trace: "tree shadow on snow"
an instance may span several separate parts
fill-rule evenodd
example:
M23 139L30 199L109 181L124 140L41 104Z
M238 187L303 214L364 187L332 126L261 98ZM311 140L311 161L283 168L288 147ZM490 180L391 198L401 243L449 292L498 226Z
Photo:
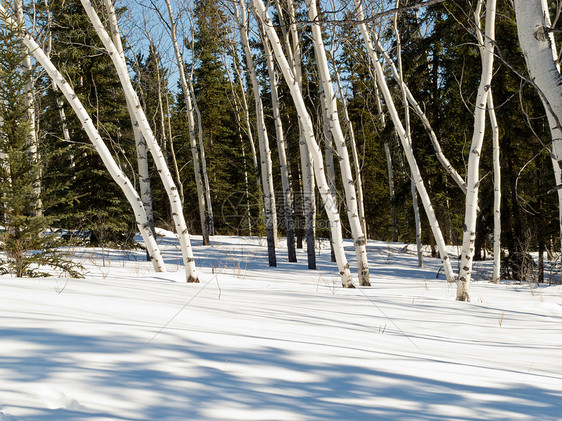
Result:
M133 405L135 410L90 407L75 397L72 390L62 390L68 398L69 405L28 408L33 411L25 421L114 419L119 420L361 420L489 420L509 418L551 420L559 419L561 393L522 384L515 384L509 387L482 387L458 383L452 378L448 381L438 381L413 374L406 375L354 365L303 362L299 355L273 346L252 348L245 345L245 336L237 336L237 346L218 346L186 339L177 332L166 332L153 343L143 344L134 336L99 336L68 334L46 329L18 329L2 328L0 332L0 340L18 341L26 351L15 355L0 354L0 366L9 379L20 384L20 390L32 390L35 384L49 385L58 374L65 373L76 379L84 390ZM0 419L17 420L9 415L10 402L0 402ZM373 350L371 358L380 358L383 353ZM10 392L0 383L0 395ZM334 351L344 355L345 349L334 347ZM59 384L58 391L65 388Z

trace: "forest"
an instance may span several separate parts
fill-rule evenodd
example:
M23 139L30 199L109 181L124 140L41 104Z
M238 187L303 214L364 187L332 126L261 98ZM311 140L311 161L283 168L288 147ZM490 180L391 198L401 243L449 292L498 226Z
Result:
M139 231L155 271L165 270L154 227L172 230L178 235L187 282L199 281L189 236L201 236L203 244L212 244L214 235L259 236L267 238L269 266L277 266L279 238L286 238L289 262L297 260L295 249L306 249L308 269L315 269L318 239L329 239L343 287L369 286L378 268L369 266L367 239L417 244L418 265L423 266L423 248L439 259L448 282L457 286L456 300L468 301L474 261L493 259L493 283L505 279L551 282L546 273L560 267L562 183L562 86L557 40L562 3L552 0L376 0L372 1L260 0L148 0L144 2L100 0L0 0L0 195L2 199L2 272L26 276L41 276L38 266L45 263L79 277L79 269L58 252L55 238L113 248L134 248L133 236ZM358 279L354 283L343 244L344 239L352 239Z

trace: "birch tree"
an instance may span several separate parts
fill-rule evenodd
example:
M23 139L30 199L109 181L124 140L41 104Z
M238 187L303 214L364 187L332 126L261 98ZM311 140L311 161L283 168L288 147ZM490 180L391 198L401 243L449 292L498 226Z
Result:
M551 155L558 195L559 207L560 233L562 233L562 103L562 77L560 70L548 4L546 0L514 0L514 4L516 17L519 42L525 57L528 71L540 96L547 114L552 140ZM560 240L562 245L562 234Z
M111 39L94 9L90 0L80 0L91 22L113 62L124 90L132 104L132 108L157 168L170 202L172 216L181 247L187 282L198 282L198 278L188 231L184 216L180 197L161 150L154 136L131 82L127 68Z
M393 29L396 40L396 52L398 64L398 83L399 83L402 95L402 101L404 105L404 118L406 134L409 139L411 136L410 111L408 103L407 85L404 80L404 75L402 57L402 46L400 33L398 29L398 12L394 12ZM414 181L412 178L410 182L415 225L416 246L418 261L418 267L423 267L423 257L421 241L421 224L418 201L417 189ZM396 9L398 10L400 4L400 0L396 0Z
M180 78L180 82L184 98L188 120L189 142L192 155L197 194L197 198L203 241L203 245L209 245L209 229L207 207L205 192L205 187L203 183L202 171L195 130L194 108L191 99L192 93L186 77L185 70L184 59L178 44L176 24L170 1L171 0L165 0L168 13L169 23L169 31L173 46Z
M448 282L454 282L455 278L442 233L433 208L413 152L411 140L408 136L399 116L386 81L385 76L372 40L371 35L366 25L364 13L360 0L354 0L359 26L367 51L372 63L375 68L380 88L387 106L396 131L399 136L409 164L412 177L414 181L422 202L438 247L445 274Z
M467 169L467 189L463 230L462 254L457 286L457 301L469 301L469 292L475 247L477 214L478 210L478 196L480 180L479 175L479 165L485 129L486 109L492 77L494 56L495 22L496 0L487 0L486 7L485 36L484 42L479 45L482 61L482 69L474 113L474 127Z
M70 85L56 68L43 50L27 32L24 28L18 27L16 21L8 15L3 4L0 4L0 20L8 27L19 32L21 39L63 94L75 112L92 143L99 154L112 177L123 191L135 214L136 222L156 271L162 272L166 270L165 265L158 246L150 229L147 216L139 196L126 176L119 167L99 134L90 117Z
M147 214L151 231L155 234L152 201L152 194L150 182L150 176L148 158L148 151L147 146L132 108L132 104L126 95L127 106L133 129L137 159L139 187L142 202ZM123 62L125 62L125 57L115 9L111 0L104 0L104 5L109 17L109 25L111 37ZM65 112L61 106L61 112Z
M494 194L493 213L494 222L493 267L492 282L499 283L500 279L501 259L501 179L500 156L499 131L491 86L488 91L487 104L488 113L492 135L492 154ZM485 0L479 0L474 14L476 26L476 35L479 45L485 45L484 34L481 27L481 10ZM479 53L486 54L485 50L481 48Z
M321 93L324 99L325 108L324 113L329 129L337 149L342 180L345 193L347 214L351 229L357 259L359 283L362 286L369 286L369 272L366 248L366 239L359 215L357 195L345 138L340 123L335 94L320 26L316 0L308 0L308 14L311 22L314 47L320 81L322 86Z
M36 129L36 124L35 105L33 76L31 71L32 67L30 54L27 47L24 47L24 59L22 66L27 74L29 75L29 79L25 87L25 101L27 110L29 125L29 132L28 149L31 160L37 162L39 161L38 141ZM42 205L40 196L41 188L40 177L34 184L33 188L36 199L33 212L38 215L42 214ZM23 0L16 0L16 19L19 26L23 28L24 26Z
M316 181L330 222L335 255L343 287L353 287L349 266L344 252L341 222L338 211L334 203L326 178L321 151L316 139L312 120L306 108L301 89L283 50L268 13L262 0L253 0L256 16L262 23L272 46L277 61L289 88L301 122L303 131L312 159Z
M262 185L265 208L265 217L268 248L269 266L277 266L276 259L275 249L277 238L277 218L273 182L272 165L268 134L265 124L264 113L255 65L250 48L248 33L247 15L245 3L245 0L239 0L239 8L235 7L235 14L240 33L241 40L246 60L247 68L252 85L256 115L256 122L260 152L260 160Z
M280 172L283 192L284 208L284 215L287 241L288 255L288 259L291 263L297 261L295 246L294 220L292 208L293 194L289 176L288 164L284 131L282 122L278 89L278 76L275 68L273 56L269 42L262 28L260 28L261 41L264 49L270 85L272 101L272 110L276 133L278 153L280 165Z
M303 123L299 117L299 144L300 164L301 186L301 198L302 210L304 214L304 229L306 241L307 255L307 264L309 269L316 269L315 234L315 230L316 210L314 168L312 161L311 153L309 149L303 128ZM297 85L302 93L302 55L300 34L297 27L294 5L292 0L286 0L282 6L281 0L277 0L275 4L281 24L281 27L286 54L286 59L289 64ZM289 22L285 22L284 14L287 14ZM331 249L333 249L333 242L331 241ZM335 201L334 206L338 207Z

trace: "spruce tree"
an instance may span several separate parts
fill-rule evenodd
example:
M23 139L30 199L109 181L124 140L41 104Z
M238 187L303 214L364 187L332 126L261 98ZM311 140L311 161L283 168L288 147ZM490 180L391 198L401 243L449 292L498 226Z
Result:
M3 229L1 237L1 247L5 254L0 260L0 273L14 273L17 277L28 276L47 276L48 272L41 271L41 266L48 266L75 277L81 276L80 272L81 266L73 263L67 255L55 249L60 244L49 236L45 234L50 224L54 223L54 217L45 217L38 207L39 199L38 192L34 187L41 176L41 164L36 156L29 153L29 144L31 125L25 99L26 85L32 75L30 70L21 67L24 57L24 50L15 33L3 27L0 31L0 68L0 194L2 206L2 219Z
M42 124L46 132L46 147L50 152L50 158L44 162L46 182L59 186L60 200L56 206L44 209L47 215L57 215L62 217L61 223L66 228L90 232L92 244L115 243L122 244L132 231L133 216L123 195L111 178L71 109L64 100L63 105L67 119L64 123L69 130L70 142L66 142L62 134L63 123L59 115L57 100L61 94L52 88L51 82L47 78L44 83L47 94L43 101L45 107ZM115 157L128 175L133 174L128 162L134 162L134 141L123 92L113 65L85 13L79 0L70 0L63 2L52 2L45 12L51 15L52 61L67 78L92 118L106 144L111 145Z

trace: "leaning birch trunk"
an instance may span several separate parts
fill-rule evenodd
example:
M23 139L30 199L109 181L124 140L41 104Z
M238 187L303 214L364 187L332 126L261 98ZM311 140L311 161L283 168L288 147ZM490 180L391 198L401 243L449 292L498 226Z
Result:
M384 145L385 155L387 163L387 172L389 188L390 207L391 213L392 236L393 242L398 242L398 226L395 199L394 176L392 158L392 154L388 140L384 140ZM372 76L378 113L382 129L386 128L386 117L383 111L382 102L380 96L380 90L378 85L376 72L374 72L370 68L370 73Z
M314 167L303 127L303 123L299 119L298 123L299 127L299 149L302 177L302 197L304 216L304 229L306 245L307 259L307 267L312 270L316 270L316 252L315 248L316 234L315 230L316 216L315 181ZM290 28L294 46L291 64L293 71L296 76L296 82L302 91L301 51L299 46L298 31L293 23ZM331 241L331 249L333 249L333 241ZM289 2L292 7L292 1ZM337 209L337 203L334 204Z
M262 0L252 0L258 18L263 24L273 49L277 61L289 88L299 116L312 160L317 183L329 220L337 263L342 281L343 287L353 287L351 274L344 250L341 221L338 211L333 201L329 186L326 179L323 166L323 159L320 148L316 140L312 120L306 108L302 92L288 62L268 13Z
M28 73L29 79L25 86L25 103L27 110L29 126L28 152L30 159L39 163L38 138L37 140L34 89L34 86L31 72L32 67L29 49L24 46L24 59L22 65L23 70ZM33 182L33 195L34 199L33 208L33 212L37 215L42 215L41 186L41 177ZM18 25L22 28L24 27L23 0L16 0L16 17Z
M314 171L309 150L300 119L299 120L299 149L301 166L302 198L304 217L304 228L307 248L308 269L316 269L315 231L316 209ZM300 35L296 24L294 4L292 0L286 0L286 12L290 19L287 32L287 26L283 16L284 10L279 1L275 2L279 17L282 24L283 37L287 53L287 60L295 77L296 82L302 92L302 54L300 42ZM333 250L333 243L331 240L331 250Z
M126 176L118 166L102 139L88 114L70 85L64 78L38 44L26 33L22 31L21 36L22 40L32 53L35 58L41 65L66 98L75 112L88 136L112 177L123 191L134 212L137 225L142 236L156 271L161 272L166 271L165 265L156 241L149 227L147 216L139 196ZM6 15L4 8L0 3L0 12L1 18L7 26L16 29L16 23Z
M337 83L339 95L341 103L343 118L346 126L352 153L353 160L353 164L355 171L355 182L357 189L357 204L359 217L366 239L367 237L367 229L364 206L363 184L359 156L357 149L357 144L353 127L348 111L347 101L344 94L340 76L334 64L334 71Z
M457 288L457 301L469 301L469 292L475 247L477 214L478 210L479 170L480 157L485 130L486 108L493 70L495 27L495 16L496 0L487 0L484 43L479 45L482 62L481 78L476 99L474 115L474 128L467 170L467 192L465 206L465 214L463 228L463 238L461 254L461 260Z
M284 213L288 254L288 258L289 262L297 262L295 244L294 221L292 206L293 194L289 176L285 139L281 116L278 92L278 83L277 76L274 65L274 61L269 42L261 27L260 32L264 49L269 78L272 101L272 108L275 127L277 140L277 144L280 166L281 181L283 190L284 208Z
M422 177L413 152L411 141L406 132L401 122L389 89L385 79L384 73L373 44L370 33L364 21L364 15L360 0L354 0L361 33L370 59L375 68L380 88L390 113L395 129L399 136L409 164L412 177L415 183L422 202L438 247L446 278L448 282L454 282L455 279L450 260L446 248L445 242Z
M180 197L161 150L154 136L132 85L127 68L94 9L90 0L80 0L93 26L112 59L125 93L131 103L134 114L152 155L156 166L161 178L170 202L172 216L180 243L187 282L199 282L196 269L188 231L184 217Z
M387 163L387 171L389 190L390 206L391 216L392 236L393 242L398 242L398 225L395 200L394 176L392 158L392 154L388 140L384 140L384 145L385 155ZM376 72L369 68L369 73L371 74L373 81L375 96L380 123L383 130L386 126L386 117L384 113L381 99L380 90L378 85Z
M148 159L148 153L147 146L136 119L129 100L126 96L127 107L133 129L137 159L139 182L139 189L142 202L147 214L151 231L155 234L153 214L152 197ZM124 50L122 45L120 33L114 6L111 0L104 0L105 8L109 16L110 33L113 41L124 63L125 61Z
M205 191L201 174L201 166L195 132L195 124L193 112L193 107L191 101L191 94L185 73L184 62L177 40L177 34L176 25L171 5L169 0L165 0L168 12L170 23L170 34L176 58L177 65L179 72L181 85L185 103L188 120L188 126L190 147L192 155L197 195L201 228L202 231L203 245L209 245L209 229L206 208L206 202Z
M528 71L536 86L546 111L550 127L552 140L552 160L557 188L559 203L560 232L562 232L562 99L562 77L557 61L558 60L553 32L548 31L551 25L548 7L546 0L514 0L519 42L525 57ZM562 233L559 239L562 245Z
M412 107L414 111L422 123L430 139L437 158L443 167L463 192L466 195L466 183L447 158L443 152L436 134L433 129L430 122L422 108L414 97L406 84L402 81L401 73L396 67L393 61L383 47L379 38L375 38L376 48L379 50L388 65L395 80L399 85L405 94L407 101Z
M332 137L329 128L328 123L324 117L324 122L323 126L324 130L325 156L325 163L327 179L330 186L331 193L336 207L338 207L338 200L336 184L335 166L333 146ZM332 242L330 237L331 262L335 262L335 255ZM321 97L322 107L324 107L325 98L322 94Z
M237 76L238 81L242 99L241 104L244 111L244 117L247 129L246 132L249 141L252 154L253 162L255 171L258 176L258 184L257 182L258 189L261 193L261 188L259 180L259 173L260 169L258 164L257 153L254 140L252 131L251 126L250 112L248 102L246 96L246 89L244 85L244 78L241 71L237 58L238 53L234 47L232 47L232 53L234 58L232 66ZM224 62L226 68L227 64L226 61L222 61Z
M265 217L268 248L269 266L277 266L275 250L277 239L277 218L273 182L271 154L270 152L268 135L265 124L264 113L256 70L249 44L245 0L239 0L240 11L235 7L235 12L240 34L248 71L252 85L256 115L256 123L258 135L258 140L260 152L261 175L265 210Z
M333 89L333 85L329 70L326 51L322 38L321 28L318 22L319 17L317 9L316 0L308 0L309 18L312 22L312 33L314 48L319 75L322 86L320 94L324 96L325 109L324 114L334 141L338 155L340 169L346 201L347 213L356 252L358 276L360 286L370 286L368 260L366 249L366 239L359 215L356 190L346 143L340 123L335 94Z

